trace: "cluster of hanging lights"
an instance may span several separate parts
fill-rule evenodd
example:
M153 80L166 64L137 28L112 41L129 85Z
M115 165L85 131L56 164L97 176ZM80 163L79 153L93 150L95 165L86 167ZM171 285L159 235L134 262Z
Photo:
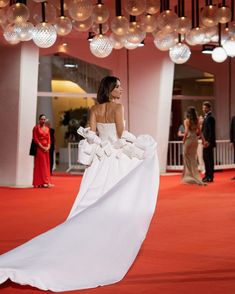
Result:
M56 0L52 1L36 0L18 0L0 0L0 22L5 40L11 44L32 40L40 48L49 48L56 42L57 36L66 36L73 30L78 32L88 32L93 37L90 43L90 52L97 57L102 58L109 56L114 49L125 48L132 51L141 45L146 38L152 38L155 46L160 50L169 52L169 56L174 63L181 64L187 62L191 54L191 47L200 45L213 44L212 59L217 62L224 62L226 58L235 56L235 32L234 9L234 0L230 0L228 5L225 0L214 2L210 0L203 1L191 0L189 16L185 14L185 0L178 0L177 5L170 7L170 0L123 0L123 11L121 0L115 0L115 16L111 17L110 11L102 0L98 0L94 5L91 0Z

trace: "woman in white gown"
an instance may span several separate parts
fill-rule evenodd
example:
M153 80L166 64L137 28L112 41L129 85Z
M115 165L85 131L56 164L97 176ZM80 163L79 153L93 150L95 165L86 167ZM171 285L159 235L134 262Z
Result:
M90 123L90 128L77 130L86 138L80 142L79 153L80 162L91 165L85 171L79 192L69 215L64 223L42 234L22 245L0 256L0 284L8 279L23 285L27 284L43 290L49 290L57 292L95 287L110 284L119 281L124 277L134 260L146 235L155 208L159 181L159 173L155 141L149 135L141 135L137 137L124 130L123 108L121 104L115 103L120 97L122 90L119 79L115 77L109 76L104 78L101 82L97 97L99 104L91 108ZM99 135L95 135L97 130Z

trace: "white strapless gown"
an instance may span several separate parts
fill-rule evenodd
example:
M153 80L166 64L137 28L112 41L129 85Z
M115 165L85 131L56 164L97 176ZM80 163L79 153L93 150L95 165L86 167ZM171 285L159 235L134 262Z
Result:
M99 157L95 155L90 167L86 169L79 192L67 220L60 225L42 234L22 245L0 256L0 284L8 279L23 285L27 284L43 290L50 290L56 292L96 287L100 285L105 285L117 282L123 278L134 261L147 232L155 208L159 182L159 172L156 152L141 159L126 153L112 147L117 138L115 124L98 124L99 136L103 142L111 142L111 151ZM140 143L146 141L147 137L143 137Z

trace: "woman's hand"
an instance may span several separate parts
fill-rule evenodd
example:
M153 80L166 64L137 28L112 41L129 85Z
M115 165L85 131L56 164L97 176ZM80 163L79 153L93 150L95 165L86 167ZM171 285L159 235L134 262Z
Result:
M44 152L48 152L50 148L50 145L46 147L40 144L39 146Z
M204 141L203 143L203 147L206 148L209 146L209 142L208 141Z
M50 145L46 146L48 147L44 147L46 153L47 152L48 152L50 148Z

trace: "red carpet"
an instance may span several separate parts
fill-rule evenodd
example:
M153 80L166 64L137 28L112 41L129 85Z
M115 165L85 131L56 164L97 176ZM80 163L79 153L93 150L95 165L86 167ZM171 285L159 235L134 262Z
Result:
M180 183L180 176L162 176L161 181L157 209L146 240L134 264L123 281L113 285L88 290L68 292L67 293L100 294L138 294L142 293L177 294L233 294L235 290L235 182L229 179L235 175L235 171L216 173L215 182L205 187L199 186L184 185ZM68 176L59 175L52 177L55 187L51 189L26 189L0 188L0 254L53 227L61 222L66 218L78 191L81 178L77 176ZM22 286L7 282L0 286L0 294L31 294L48 293L26 286Z

